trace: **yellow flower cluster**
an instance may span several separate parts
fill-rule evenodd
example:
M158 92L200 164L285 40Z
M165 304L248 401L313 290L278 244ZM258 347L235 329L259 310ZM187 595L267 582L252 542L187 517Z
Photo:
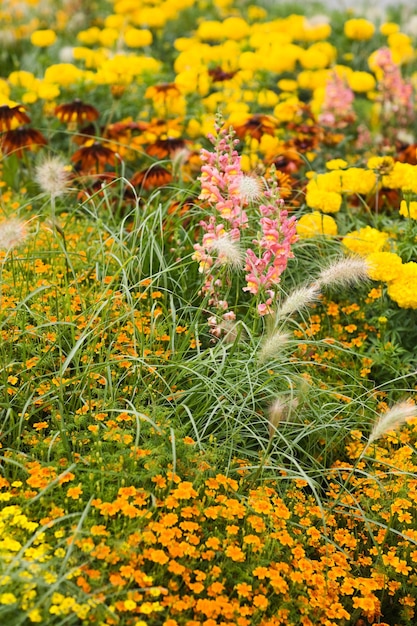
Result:
M318 211L314 211L311 213L305 214L298 219L297 224L297 234L302 239L314 237L321 235L332 236L336 236L338 231L336 222L331 216L323 214Z
M367 255L366 258L369 268L368 273L373 280L389 282L397 278L402 273L402 259L397 254L390 252L374 252Z
M402 200L400 206L399 214L405 217L410 218L414 220L417 220L417 201L410 201L408 202L404 200Z
M365 257L374 252L380 252L384 251L388 244L389 236L387 233L378 230L369 226L365 226L357 231L353 231L347 234L342 240L344 245L352 252L361 256Z
M388 284L388 294L393 301L397 303L399 307L417 309L417 263L412 261L402 265L400 273Z

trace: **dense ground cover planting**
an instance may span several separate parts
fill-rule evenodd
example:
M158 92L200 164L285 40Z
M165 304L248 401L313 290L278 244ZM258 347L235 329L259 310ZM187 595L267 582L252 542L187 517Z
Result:
M417 264L416 17L408 10L369 15L351 12L324 14L320 4L298 9L273 3L114 0L96 3L6 0L1 6L0 89L0 385L0 622L12 625L187 626L414 625L417 596L417 461L416 356Z

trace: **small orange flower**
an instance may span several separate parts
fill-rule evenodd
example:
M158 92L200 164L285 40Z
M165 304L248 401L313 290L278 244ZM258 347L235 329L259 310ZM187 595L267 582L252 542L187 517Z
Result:
M70 487L67 491L67 497L77 500L83 492L82 488L80 484L78 484L78 485L74 487Z
M261 610L265 610L268 606L269 602L267 598L262 594L257 594L253 599L253 603L255 607Z
M227 556L236 562L241 562L245 561L245 555L239 546L231 545L226 548L225 552L226 556Z

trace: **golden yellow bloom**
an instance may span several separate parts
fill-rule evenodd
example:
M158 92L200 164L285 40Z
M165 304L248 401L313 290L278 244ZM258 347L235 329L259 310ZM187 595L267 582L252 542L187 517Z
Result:
M336 192L317 189L309 189L306 194L306 205L313 209L318 209L326 213L335 213L339 211L342 203L342 196Z
M225 19L222 25L221 31L222 35L225 39L239 40L244 38L248 36L250 31L250 27L244 19L240 17L230 17Z
M365 257L374 252L381 252L387 246L389 235L369 226L365 226L357 231L352 231L343 238L342 243L352 252Z
M366 92L370 91L374 89L376 85L375 79L373 75L367 72L363 71L354 71L348 75L347 80L349 87L354 91L358 93Z
M55 84L68 87L73 85L82 79L84 72L73 64L67 63L60 63L58 64L50 65L45 71L44 79L46 83L55 83Z
M389 284L388 289L388 294L393 301L397 303L399 307L417 309L417 262L409 262L402 265L401 272L398 277Z
M374 280L380 281L389 282L398 277L401 273L402 259L397 254L389 252L374 252L365 257L369 268L368 271L369 276Z
M129 28L124 34L124 39L127 46L132 48L148 46L152 44L153 37L151 31L144 29Z
M343 168L347 167L348 163L343 159L337 158L339 159L332 159L326 162L326 169L330 170L330 171L343 169Z
M341 172L342 181L342 191L351 194L368 194L374 190L376 182L376 176L374 171L360 168L350 168Z
M386 22L381 25L379 29L381 34L388 36L394 33L399 32L400 28L399 25L393 22Z
M403 216L414 220L417 220L417 203L416 201L412 201L408 202L404 200L402 200L400 206L399 214Z
M53 30L49 29L45 29L43 30L38 30L33 32L31 36L31 41L32 45L39 47L48 47L54 44L57 38L56 34Z
M344 32L346 36L350 39L357 40L366 40L371 39L374 34L375 30L375 26L369 21L365 19L361 18L355 18L349 20L345 22L344 27Z
M395 162L393 158L389 156L385 156L381 157L376 156L368 159L367 165L368 169L375 170L380 174L385 175L389 174L393 170Z
M336 236L338 231L337 225L334 219L328 215L324 215L318 211L312 211L314 212L302 216L297 223L297 234L302 239L323 235Z

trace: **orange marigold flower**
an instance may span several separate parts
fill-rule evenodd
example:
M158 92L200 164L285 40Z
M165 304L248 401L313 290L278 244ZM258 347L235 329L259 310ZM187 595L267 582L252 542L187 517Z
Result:
M83 492L80 482L78 485L74 487L70 487L67 491L67 497L74 499L79 499L80 496Z
M237 562L241 562L245 561L246 558L244 553L243 552L240 547L233 545L231 545L227 547L225 551L225 555L232 559L233 561Z
M269 570L265 567L260 566L260 567L255 568L252 573L254 576L262 580L269 576Z
M155 483L157 487L161 488L165 488L167 483L166 479L161 475L159 474L157 475L152 477L151 480L151 481Z
M240 583L234 586L239 596L245 597L246 598L250 598L250 597L252 593L252 586L246 583Z
M253 602L254 606L260 610L265 610L268 606L269 602L267 598L262 594L258 594L253 598Z
M196 498L198 494L196 490L193 488L192 483L188 481L184 481L179 484L177 488L172 491L172 495L176 498L181 499L191 499Z
M205 545L209 548L213 548L211 549L217 550L220 548L221 544L220 540L218 538L214 537L210 537L205 543Z
M150 549L148 552L148 559L152 561L163 565L169 561L169 559L165 552L162 550Z

